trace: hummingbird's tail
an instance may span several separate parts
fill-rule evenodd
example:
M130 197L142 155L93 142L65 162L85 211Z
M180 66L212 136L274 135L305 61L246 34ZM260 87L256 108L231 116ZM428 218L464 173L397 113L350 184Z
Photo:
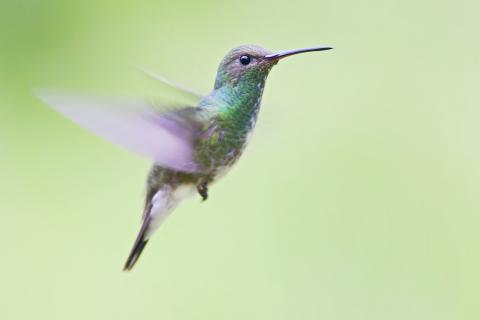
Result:
M133 267L137 261L145 247L148 241L146 234L148 229L150 225L151 219L150 217L146 217L143 223L140 231L135 241L130 253L124 266L124 271L130 271Z
M142 226L132 248L130 253L124 266L124 271L130 271L133 267L139 258L153 232L158 228L175 207L178 201L175 197L174 191L169 185L165 185L155 193L154 191L152 196L147 196L146 204L144 212Z

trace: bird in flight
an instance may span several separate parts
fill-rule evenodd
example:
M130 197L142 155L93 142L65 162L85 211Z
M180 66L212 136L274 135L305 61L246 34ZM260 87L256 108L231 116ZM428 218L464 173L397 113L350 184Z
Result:
M208 198L208 187L226 174L237 161L245 148L256 123L266 79L272 67L285 57L307 52L328 50L333 48L326 46L290 50L273 53L259 46L253 45L243 45L233 49L224 57L219 66L213 90L208 95L203 96L175 84L162 77L150 75L198 99L198 104L194 106L170 107L142 101L114 101L45 92L39 93L39 97L52 108L78 124L102 137L153 160L153 165L148 176L142 223L140 230L123 269L131 271L152 235L181 201L197 193L205 200Z

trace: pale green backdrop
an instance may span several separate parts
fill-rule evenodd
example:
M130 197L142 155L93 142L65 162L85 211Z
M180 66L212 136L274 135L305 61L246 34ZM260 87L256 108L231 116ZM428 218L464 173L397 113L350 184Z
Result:
M175 319L213 319L444 320L480 319L480 55L478 3L473 1L393 1L275 0L207 1L0 1L0 319ZM137 157L81 129L47 108L31 94L33 89L42 87L124 95L172 97L165 87L142 77L132 66L139 64L207 93L212 86L218 62L231 47L246 43L260 44L274 50L329 44L336 50L299 56L281 62L270 74L254 143L230 175L212 188L206 204L196 198L180 207L157 233L132 273L122 273L122 266L138 230L149 160Z

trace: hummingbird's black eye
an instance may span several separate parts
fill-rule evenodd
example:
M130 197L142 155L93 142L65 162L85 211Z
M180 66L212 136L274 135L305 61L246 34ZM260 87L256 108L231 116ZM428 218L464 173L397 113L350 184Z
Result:
M251 61L251 60L250 56L246 55L242 55L239 59L239 60L242 65L248 65Z

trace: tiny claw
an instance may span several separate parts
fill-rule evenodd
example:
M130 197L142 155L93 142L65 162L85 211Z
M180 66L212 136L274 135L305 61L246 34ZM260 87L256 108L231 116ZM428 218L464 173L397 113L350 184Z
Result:
M202 201L203 201L207 200L208 196L208 190L207 183L205 182L198 185L197 186L197 190L201 197L202 197Z

